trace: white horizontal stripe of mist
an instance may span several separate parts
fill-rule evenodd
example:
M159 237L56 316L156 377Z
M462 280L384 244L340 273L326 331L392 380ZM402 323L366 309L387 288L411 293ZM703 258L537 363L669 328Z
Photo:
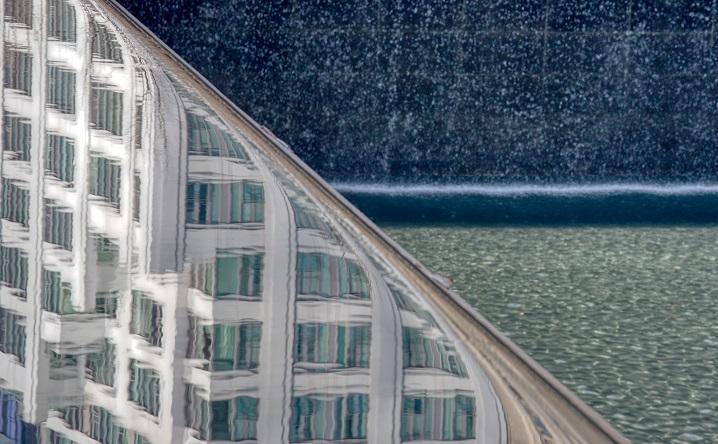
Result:
M571 196L630 194L675 195L695 195L718 194L718 183L670 184L620 183L591 184L581 185L576 184L534 185L525 184L485 185L474 184L454 185L402 185L358 183L333 183L333 188L342 193L349 193L383 195L399 195L403 196L420 195L474 195L497 196L546 195Z

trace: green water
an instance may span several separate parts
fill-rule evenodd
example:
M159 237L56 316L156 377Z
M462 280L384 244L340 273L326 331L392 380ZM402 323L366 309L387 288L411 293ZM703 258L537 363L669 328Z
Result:
M389 227L386 231L409 251L432 269L452 277L459 292L527 352L631 439L637 442L718 442L718 274L718 227L554 228Z

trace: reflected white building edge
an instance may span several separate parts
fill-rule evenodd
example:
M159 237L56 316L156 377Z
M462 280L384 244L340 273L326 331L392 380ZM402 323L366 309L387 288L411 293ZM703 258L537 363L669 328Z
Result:
M209 107L195 90L163 65L127 30L118 28L99 2L68 0L3 0L2 187L0 294L0 435L11 442L87 443L262 442L506 442L507 436L503 406L473 355L465 350L435 310L344 221L336 218L295 179Z

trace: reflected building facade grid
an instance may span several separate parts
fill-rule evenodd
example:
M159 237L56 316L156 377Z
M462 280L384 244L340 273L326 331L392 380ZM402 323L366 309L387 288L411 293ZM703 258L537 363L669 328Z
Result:
M484 406L497 404L475 364L467 363L455 343L405 282L364 249L352 232L311 199L296 182L212 111L181 79L157 66L150 55L113 24L93 0L3 0L3 59L0 262L0 435L12 442L84 443L257 442L474 442L501 420Z

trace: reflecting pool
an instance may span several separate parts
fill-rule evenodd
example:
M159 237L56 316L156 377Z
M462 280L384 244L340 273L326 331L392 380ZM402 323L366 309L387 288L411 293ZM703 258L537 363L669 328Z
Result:
M422 295L363 240L349 224L332 215L288 172L208 104L189 80L158 61L136 34L116 23L101 2L66 0L4 0L2 58L3 63L0 266L0 441L63 443L290 442L506 442L503 406L474 356L468 352Z
M458 291L537 360L636 442L718 442L718 311L715 273L718 262L718 226L548 227L454 227L402 226L386 229L390 234L431 268L452 277Z

